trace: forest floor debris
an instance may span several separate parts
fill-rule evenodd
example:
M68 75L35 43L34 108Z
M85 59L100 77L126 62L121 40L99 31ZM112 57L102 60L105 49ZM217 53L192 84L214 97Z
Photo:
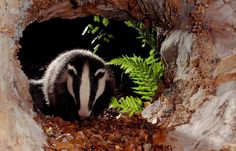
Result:
M56 151L60 150L79 151L114 151L156 151L171 150L171 148L163 147L160 142L164 139L161 130L157 126L147 122L146 120L137 115L130 117L126 115L119 115L115 112L111 110L107 110L104 114L97 118L92 119L83 121L79 121L71 122L65 121L60 118L56 117L56 118L48 116L38 114L34 119L41 124L44 131L48 138L48 144L44 146L46 151Z

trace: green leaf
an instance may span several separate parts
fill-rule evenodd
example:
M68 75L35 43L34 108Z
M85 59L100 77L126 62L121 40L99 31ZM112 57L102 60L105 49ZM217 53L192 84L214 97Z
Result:
M104 34L100 34L96 37L99 37L97 39L99 40L103 38L104 36Z
M144 48L146 45L146 43L143 43L141 47Z
M103 18L102 21L103 24L106 28L109 24L109 20L107 18Z
M98 44L92 49L94 50L93 52L95 55L98 50L100 46L100 44Z
M90 24L86 26L82 33L82 36L85 35L85 32L86 34L89 28L89 26Z
M111 101L111 107L115 108L120 111L123 112L127 112L131 117L134 113L138 113L142 111L143 109L142 105L143 105L141 100L139 98L135 98L131 96L124 97L123 97L118 101L116 98L112 98Z
M115 37L111 34L107 34L108 38L113 39Z
M133 27L134 26L132 22L130 21L124 21L125 24L129 27Z
M98 38L98 36L96 36L91 42L91 44L94 44Z
M94 34L101 28L97 26L96 27L92 29L91 33Z
M108 43L110 43L110 40L106 37L104 37L103 40Z
M98 16L94 16L93 20L95 21L93 22L100 22L100 17Z

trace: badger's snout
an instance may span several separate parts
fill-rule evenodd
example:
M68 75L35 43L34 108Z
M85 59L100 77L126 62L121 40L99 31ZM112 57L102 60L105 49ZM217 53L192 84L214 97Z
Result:
M81 119L85 119L90 117L91 113L91 111L84 111L80 110L79 109L78 114L80 118Z

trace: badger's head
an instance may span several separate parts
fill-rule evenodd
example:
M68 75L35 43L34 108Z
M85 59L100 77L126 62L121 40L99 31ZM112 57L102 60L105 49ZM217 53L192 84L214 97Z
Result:
M67 89L69 93L73 98L73 100L78 110L78 115L80 119L84 119L90 116L92 113L107 107L109 103L111 96L113 92L113 88L111 85L113 79L109 69L108 68L104 61L99 58L95 58L89 57L84 56L83 58L73 60L67 65L68 77L66 81L67 85ZM93 107L97 106L97 109Z

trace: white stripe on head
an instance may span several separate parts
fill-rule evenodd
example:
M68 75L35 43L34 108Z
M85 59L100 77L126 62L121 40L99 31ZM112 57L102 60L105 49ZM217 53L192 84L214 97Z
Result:
M67 75L66 80L67 84L67 88L72 97L73 97L75 104L77 104L77 102L75 98L75 95L73 89L73 78L71 77L72 76L67 73L66 77Z
M105 73L103 77L99 79L98 84L97 93L96 91L95 101L93 102L93 106L98 98L98 97L102 96L101 95L104 91L106 83L107 75L107 73L105 71L105 69L98 69L95 74L100 72L102 72L100 71L105 72Z
M66 76L67 88L72 97L73 97L75 104L77 104L77 100L76 102L73 86L73 79L69 73L66 73ZM67 70L71 70L72 71L76 74L77 74L77 72L74 66L71 65L69 64L68 63Z
M78 112L79 116L82 117L89 117L91 112L90 110L89 112L89 107L88 107L90 95L90 86L89 69L87 62L86 64L84 64L82 72L81 78L80 93L79 91L80 97L80 108Z

